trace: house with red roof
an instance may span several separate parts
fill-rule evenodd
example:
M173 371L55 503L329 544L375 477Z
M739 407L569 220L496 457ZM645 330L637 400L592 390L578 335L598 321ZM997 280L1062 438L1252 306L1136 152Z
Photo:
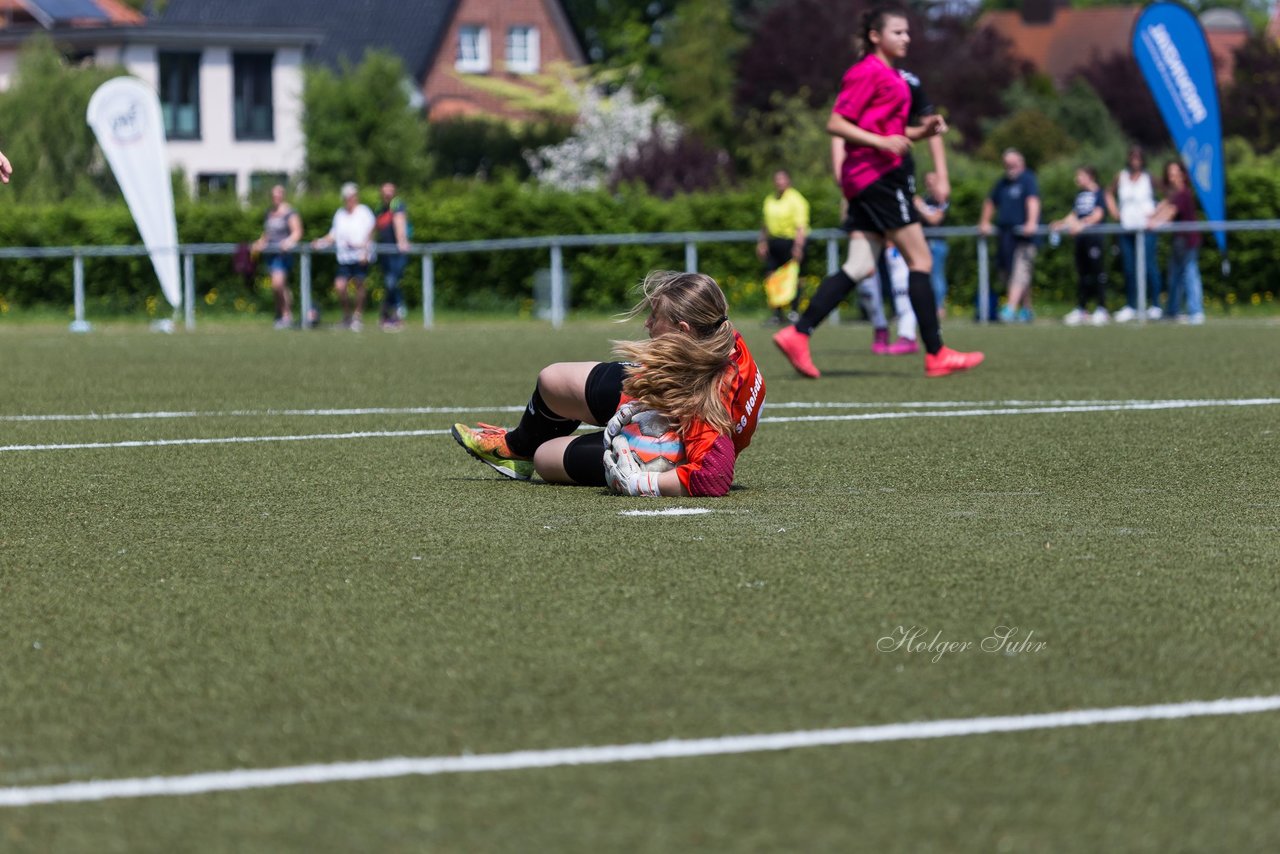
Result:
M989 27L1010 41L1014 55L1024 59L1061 86L1082 66L1113 55L1130 53L1133 27L1144 6L1103 6L1084 8L1071 8L1068 0L1027 0L1019 10L988 11L979 18L978 25ZM1214 59L1219 85L1229 84L1234 70L1235 51L1249 36L1249 23L1238 11L1226 9L1211 9L1199 15Z
M534 76L557 64L583 65L585 56L559 0L171 0L160 15L147 18L116 0L0 0L0 90L10 85L22 43L36 32L45 33L66 56L76 61L118 66L156 87L161 99L171 163L185 172L193 193L230 192L244 196L300 173L305 164L305 141L301 126L304 67L312 62L335 69L360 62L368 50L388 50L401 58L424 110L432 120L481 115L514 120L527 117L490 82L536 90Z

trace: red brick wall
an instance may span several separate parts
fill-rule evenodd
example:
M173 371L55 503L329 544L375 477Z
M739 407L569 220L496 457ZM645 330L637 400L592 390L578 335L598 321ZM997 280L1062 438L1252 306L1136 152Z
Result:
M535 26L539 33L539 71L545 71L551 63L578 61L580 53L572 43L565 44L566 38L548 6L559 0L462 0L422 88L431 120L470 115L489 115L506 118L528 118L504 103L500 98L469 85L455 69L459 27L466 25L479 25L488 27L490 39L490 70L488 76L518 83L524 75L508 73L505 68L505 39L509 26Z

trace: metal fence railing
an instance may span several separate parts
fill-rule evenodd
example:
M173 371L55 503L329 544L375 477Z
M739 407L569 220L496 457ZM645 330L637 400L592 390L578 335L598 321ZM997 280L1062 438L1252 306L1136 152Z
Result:
M586 235L564 235L412 244L407 254L422 260L423 327L431 328L435 321L435 258L440 255L521 250L547 250L550 270L549 318L553 327L560 328L566 317L564 250L600 247L647 245L683 245L686 271L697 272L699 245L756 242L760 236L757 230ZM74 330L89 329L85 311L85 259L149 255L145 246L132 246L18 247L0 248L0 259L73 259ZM978 271L978 319L987 323L991 285L989 238L972 226L948 226L924 229L927 237L973 239ZM230 256L238 250L238 243L184 244L158 252L178 252L182 262L184 325L189 329L195 328L195 263L198 256ZM1245 220L1169 224L1153 230L1158 233L1207 232L1280 231L1280 220ZM299 258L300 315L307 317L313 304L311 266L313 254L332 254L332 250L315 250L303 245L293 251ZM811 240L825 241L828 275L840 267L839 243L847 235L837 228L812 231ZM1146 259L1145 240L1136 240L1136 280L1145 282ZM1099 225L1087 229L1094 234L1131 234L1118 225ZM1145 318L1145 288L1137 288L1139 318ZM378 249L395 252L395 245L385 245ZM1050 232L1043 225L1036 233L1042 236Z

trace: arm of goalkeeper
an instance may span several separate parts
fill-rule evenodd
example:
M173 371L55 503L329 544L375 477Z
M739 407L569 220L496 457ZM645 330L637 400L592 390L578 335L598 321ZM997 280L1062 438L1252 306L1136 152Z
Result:
M606 445L604 453L604 465L606 482L611 491L617 494L635 496L657 497L661 495L658 473L642 471L636 461L624 435L615 435Z

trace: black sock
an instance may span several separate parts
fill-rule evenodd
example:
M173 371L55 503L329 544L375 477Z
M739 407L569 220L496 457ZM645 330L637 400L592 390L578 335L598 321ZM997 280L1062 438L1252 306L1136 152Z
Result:
M919 336L929 354L936 354L943 347L937 311L936 299L933 292L929 273L914 271L909 272L908 283L908 296L919 327Z
M543 400L539 389L536 387L517 427L506 434L507 447L515 454L526 457L532 457L537 448L549 440L570 435L577 429L581 422L564 418L553 412Z
M824 279L795 326L796 330L807 335L812 334L813 329L823 321L857 285L840 269L836 273Z

